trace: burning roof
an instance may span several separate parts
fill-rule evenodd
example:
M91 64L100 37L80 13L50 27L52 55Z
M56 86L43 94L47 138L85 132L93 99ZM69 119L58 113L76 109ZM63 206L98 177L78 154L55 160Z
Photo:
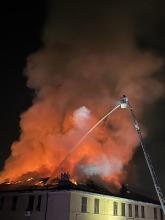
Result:
M38 179L36 179L30 178L23 182L10 182L12 183L7 182L0 185L0 193L15 192L21 193L26 192L34 192L37 190L60 191L58 190L78 190L82 191L89 192L106 195L119 197L139 201L151 203L155 204L159 204L159 201L148 197L148 196L133 192L131 189L130 191L126 185L122 186L119 192L115 193L113 193L102 185L99 184L89 179L89 180L83 183L78 183L71 179L69 174L67 173L61 173L61 177L59 178L54 179L53 183L49 185L47 185L48 178Z
M94 6L87 5L92 10L86 10L78 4L74 4L75 10L72 14L73 8L69 1L66 1L65 8L58 2L55 8L51 8L45 28L42 47L33 54L28 57L26 68L27 86L34 91L35 95L32 104L20 117L20 136L18 140L13 142L11 146L11 154L4 164L4 168L0 174L0 183L5 182L5 186L14 185L21 185L32 186L45 185L45 178L49 177L54 178L56 169L68 154L72 150L87 131L101 118L103 114L114 106L121 94L127 94L136 110L139 119L148 105L152 104L164 94L164 84L157 74L161 72L164 66L164 59L150 51L141 50L137 44L137 26L136 18L137 9L132 13L136 7L131 3L131 10L123 10L125 7L125 0L118 9L118 4L112 4L109 8L105 3L100 8L100 4ZM131 160L138 145L138 141L135 133L130 123L128 114L117 111L110 120L105 120L103 124L90 135L86 141L73 153L60 170L60 172L69 171L77 182L89 176L98 175L102 181L116 185L119 189L128 177L126 168ZM85 12L85 20L82 19Z

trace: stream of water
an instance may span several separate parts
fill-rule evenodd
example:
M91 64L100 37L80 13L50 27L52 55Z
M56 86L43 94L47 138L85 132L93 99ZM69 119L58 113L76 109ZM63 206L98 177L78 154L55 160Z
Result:
M58 167L57 167L53 173L52 177L48 180L48 184L58 172L60 169L65 163L70 156L82 143L92 132L95 128L96 128L108 117L116 110L120 107L120 104L115 107L105 115L95 124L85 133L76 145L72 148L61 162Z

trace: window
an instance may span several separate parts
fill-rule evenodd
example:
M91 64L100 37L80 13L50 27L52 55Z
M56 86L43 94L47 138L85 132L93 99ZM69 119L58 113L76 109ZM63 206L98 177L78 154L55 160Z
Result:
M0 210L2 210L4 205L4 197L3 195L0 199Z
M145 213L144 206L141 206L141 217L144 218L145 218Z
M36 208L37 211L40 211L41 210L41 206L42 196L40 195L38 195L38 200Z
M132 217L132 205L130 204L128 204L128 213L129 217Z
M94 202L94 212L95 214L99 214L99 199L95 199Z
M157 210L158 209L154 208L154 219L157 219Z
M160 220L163 220L163 212L161 208L160 211Z
M121 212L122 216L125 216L125 203L121 203L121 210L122 214Z
M86 213L87 211L87 197L82 197L81 210L81 212Z
M135 218L138 218L139 216L138 205L135 205Z
M113 203L114 207L114 216L117 216L118 214L118 203L116 202Z
M18 197L19 196L13 196L12 201L11 210L14 211L15 211L17 207Z
M33 211L34 201L35 197L33 196L29 196L29 200L28 204L27 211Z

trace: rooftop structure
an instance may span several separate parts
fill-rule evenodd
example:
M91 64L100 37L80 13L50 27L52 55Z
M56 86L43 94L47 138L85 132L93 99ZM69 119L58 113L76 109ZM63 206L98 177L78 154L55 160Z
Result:
M60 180L56 187L48 188L44 187L38 188L32 188L20 189L9 191L1 191L0 196L0 220L22 220L26 219L35 220L126 220L130 219L141 220L165 220L161 207L158 201L154 200L130 191L125 187L116 195L103 188L100 188L91 182L87 184L74 184L68 179L65 178Z

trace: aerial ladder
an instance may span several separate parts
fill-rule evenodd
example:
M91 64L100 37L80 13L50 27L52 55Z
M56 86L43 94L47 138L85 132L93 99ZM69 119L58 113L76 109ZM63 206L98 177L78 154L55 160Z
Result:
M144 143L140 127L139 126L137 119L132 107L129 103L128 99L129 98L124 95L120 98L120 100L117 106L116 106L99 120L93 127L88 130L80 140L71 150L65 157L58 166L53 173L56 174L57 174L60 169L65 163L70 156L81 144L96 127L98 126L108 117L115 111L119 108L126 109L126 107L129 111L131 115L133 122L135 128L140 141L141 146L144 154L145 159L151 175L159 200L164 214L165 216L165 199L162 192L158 179L153 166L152 163L151 159L146 149L146 147ZM47 182L48 185L51 182L52 178L50 177Z
M145 159L151 175L154 185L156 191L162 208L164 214L165 216L165 199L162 192L161 187L160 187L158 179L153 166L152 163L150 156L146 149L146 147L144 143L140 127L139 126L137 119L132 107L129 103L128 98L124 95L122 96L120 100L120 106L123 110L123 108L127 108L129 111L131 115L133 122L135 128L140 141L141 146L144 154Z

